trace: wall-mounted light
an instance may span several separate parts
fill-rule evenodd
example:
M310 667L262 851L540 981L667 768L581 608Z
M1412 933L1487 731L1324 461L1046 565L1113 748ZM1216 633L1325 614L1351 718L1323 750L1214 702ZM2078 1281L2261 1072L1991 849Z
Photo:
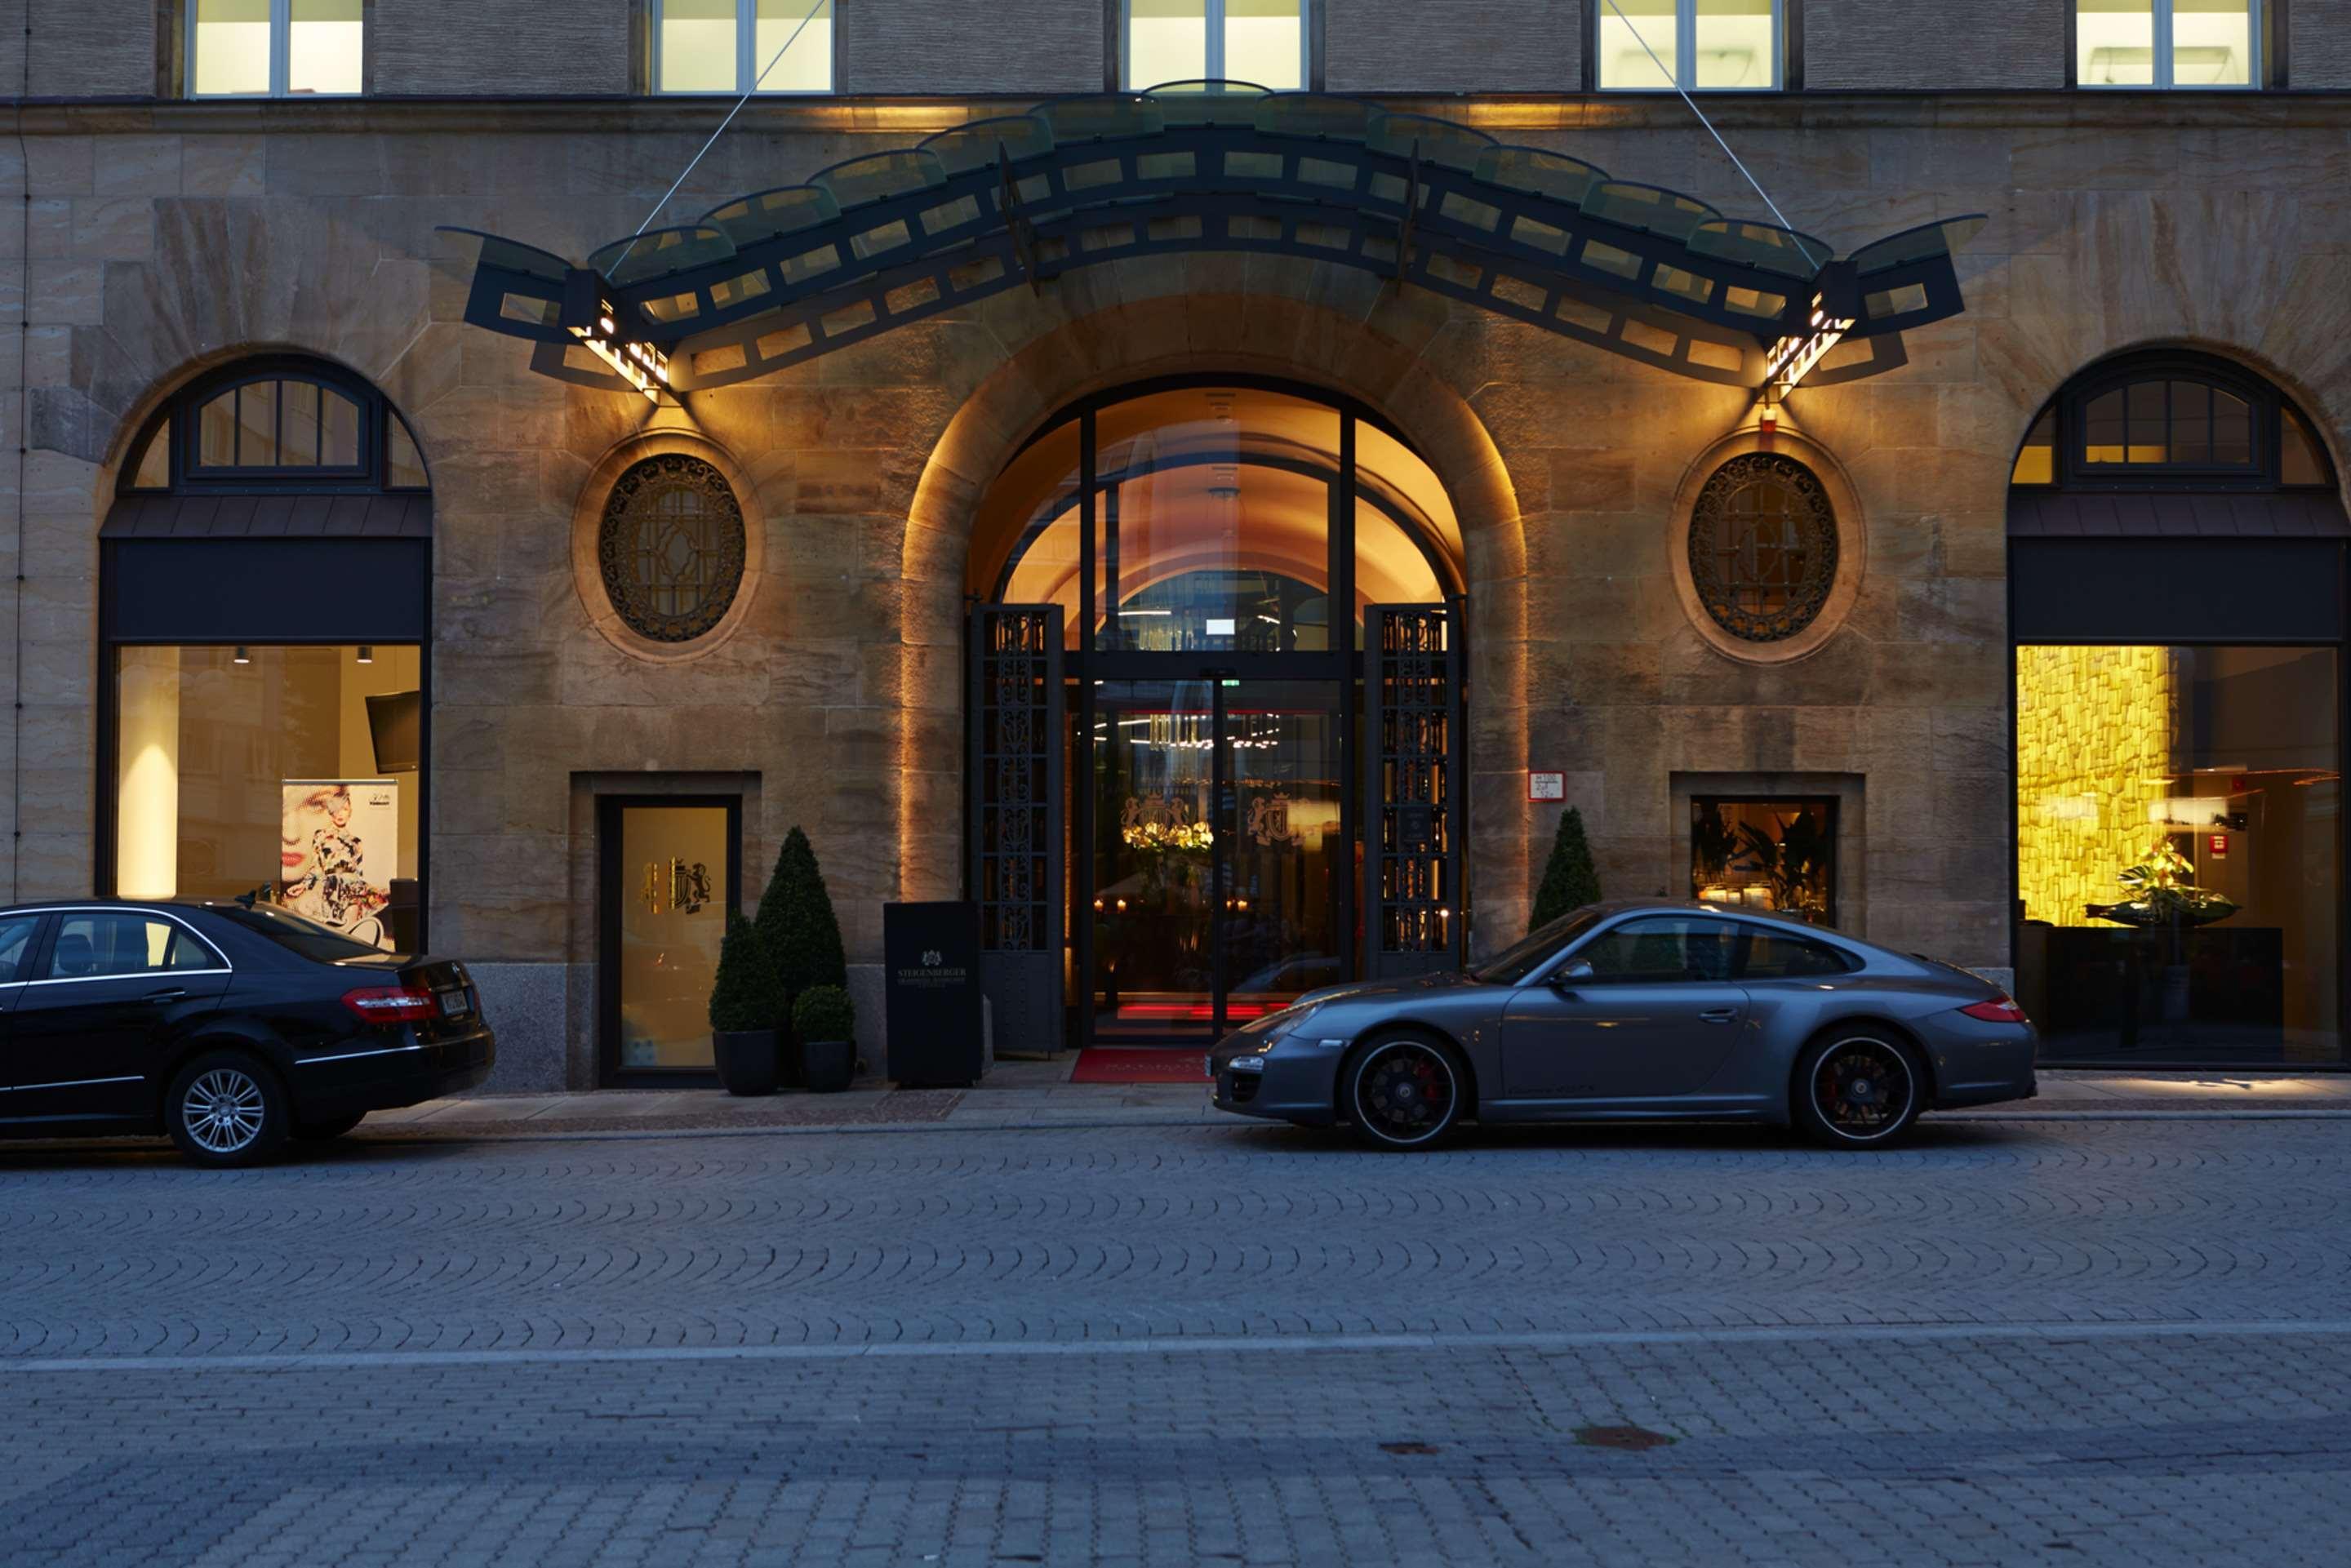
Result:
M243 645L239 645L235 648L233 657L233 664L239 665L248 665L251 661L247 648Z
M373 651L371 645L359 645L357 652L356 663L362 665L371 665L374 662Z

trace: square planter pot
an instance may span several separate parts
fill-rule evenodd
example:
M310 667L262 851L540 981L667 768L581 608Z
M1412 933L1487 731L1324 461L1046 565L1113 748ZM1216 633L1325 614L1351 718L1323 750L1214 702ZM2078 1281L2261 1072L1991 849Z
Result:
M716 1031L714 1035L715 1054L718 1074L728 1094L750 1097L774 1094L778 1087L779 1065L777 1031L771 1030Z
M854 1042L845 1040L816 1041L804 1041L801 1050L805 1086L812 1092L832 1092L848 1089L854 1076L855 1051Z

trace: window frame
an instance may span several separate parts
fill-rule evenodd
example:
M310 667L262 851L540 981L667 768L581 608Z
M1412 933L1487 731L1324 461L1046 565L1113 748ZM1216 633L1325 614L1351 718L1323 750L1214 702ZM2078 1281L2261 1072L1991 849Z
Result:
M760 69L757 42L758 19L757 0L734 0L737 31L737 84L731 90L667 89L663 87L663 24L667 0L644 0L647 96L658 97L717 97L756 95L759 97L812 99L838 96L841 89L842 33L840 17L841 0L831 0L831 48L828 54L826 85L821 88L760 89L755 83Z
M2037 493L2165 490L2334 493L2340 487L2332 455L2319 433L2321 428L2285 392L2265 378L2222 360L2188 350L2159 350L2116 359L2072 382L2035 412L2015 455L2020 458L2044 418L2052 418L2054 458L2048 481L2026 483L2011 478L2011 487ZM2254 453L2251 465L2087 464L2083 453L2088 403L2097 396L2143 382L2199 382L2247 402L2252 413ZM2317 483L2291 485L2283 479L2283 424L2289 413L2304 428L2324 473Z
M293 92L290 80L291 34L293 0L269 0L269 86L260 93L198 93L198 0L183 0L179 35L182 54L181 89L177 96L192 100L257 100L300 98L305 99L350 99L369 96L371 81L374 0L362 0L360 18L361 34L360 84L356 92Z
M2281 15L2286 0L2248 0L2248 72L2244 83L2178 84L2175 79L2175 0L2148 0L2153 41L2152 78L2148 83L2100 83L2081 81L2080 0L2068 5L2066 28L2065 86L2093 92L2125 91L2239 92L2262 90L2284 85L2282 73L2285 29L2272 19Z
M117 495L172 496L300 491L337 494L430 495L430 469L413 429L379 389L307 356L270 355L242 360L181 387L150 415L124 454L116 488ZM204 469L196 461L201 438L198 414L214 398L236 388L265 382L308 382L355 403L360 412L359 462L355 465ZM405 431L427 477L423 485L394 485L390 465L395 420ZM157 440L168 441L167 477L163 486L139 486L140 471Z
M1113 47L1112 89L1117 91L1144 91L1183 78L1165 78L1146 82L1134 79L1132 68L1133 0L1112 0L1117 9ZM1224 73L1228 0L1202 0L1207 37L1201 80L1228 80ZM1298 0L1300 21L1299 89L1273 90L1317 90L1314 69L1317 14L1316 0Z
M1604 80L1599 48L1603 21L1615 16L1607 0L1594 0L1589 10L1591 21L1585 40L1593 91L1627 94L1677 92L1719 94L1787 92L1796 86L1792 38L1801 36L1801 17L1791 17L1802 0L1771 0L1772 39L1771 56L1772 80L1767 87L1701 87L1696 83L1698 0L1675 0L1675 57L1672 63L1675 80L1671 86L1609 86Z

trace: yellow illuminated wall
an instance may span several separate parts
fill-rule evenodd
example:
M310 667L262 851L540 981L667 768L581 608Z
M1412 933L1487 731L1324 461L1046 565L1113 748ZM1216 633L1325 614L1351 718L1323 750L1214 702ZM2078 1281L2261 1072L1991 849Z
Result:
M2086 903L2111 904L2125 895L2116 873L2139 861L2159 829L2149 822L2149 804L2172 794L2171 780L2177 772L2179 675L2173 653L2163 647L2020 646L2017 651L2017 757L2019 889L2027 918L2075 926L2095 925L2083 912Z

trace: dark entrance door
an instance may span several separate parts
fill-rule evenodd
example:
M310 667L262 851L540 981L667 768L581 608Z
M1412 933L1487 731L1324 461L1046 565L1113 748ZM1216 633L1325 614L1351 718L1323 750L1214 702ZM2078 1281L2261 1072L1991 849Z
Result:
M1347 975L1346 891L1353 874L1352 841L1344 817L1345 766L1338 682L1209 678L1105 682L1094 689L1086 778L1092 791L1092 841L1083 858L1091 941L1092 1039L1098 1044L1202 1040Z

